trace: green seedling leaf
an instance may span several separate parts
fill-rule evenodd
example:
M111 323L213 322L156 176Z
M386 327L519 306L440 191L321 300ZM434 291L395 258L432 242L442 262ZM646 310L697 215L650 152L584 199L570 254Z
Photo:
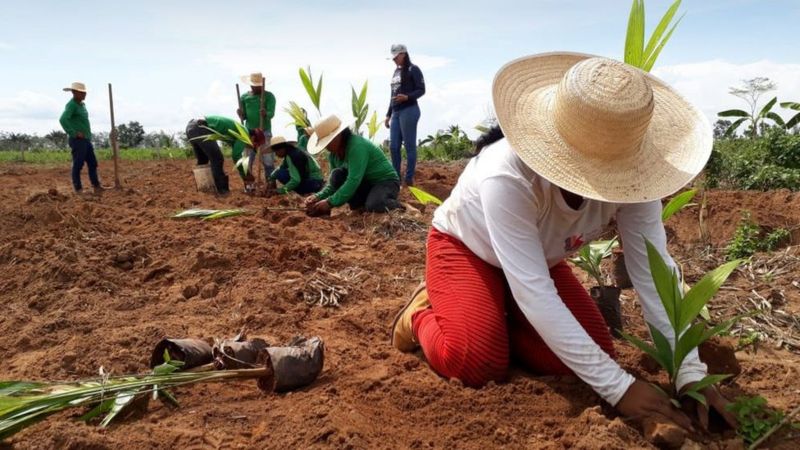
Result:
M640 67L642 63L644 42L644 36L645 16L643 0L633 0L629 17L625 45L624 62L636 67Z
M679 320L678 311L678 303L682 300L680 289L675 272L666 263L656 248L649 241L645 239L650 270L655 286L673 329L683 329L677 326Z
M646 60L650 58L659 43L667 39L662 40L662 36L674 17L680 5L681 0L676 0L668 9L654 30L650 38L644 51L644 59Z
M705 406L707 406L707 402L705 396L702 394L698 392L694 391L688 391L683 394L694 399L700 403Z
M714 295L731 274L744 260L734 260L721 266L707 274L686 293L682 302L680 314L675 327L677 330L682 330L697 318L700 311Z
M669 374L671 380L673 380L679 366L676 362L673 361L673 351L668 339L655 327L649 324L648 325L658 356L657 361Z
M425 204L432 203L438 205L442 205L443 202L438 198L433 195L413 186L409 186L408 189L420 203Z
M662 216L662 221L666 221L673 215L684 208L689 206L689 202L693 199L697 192L697 189L690 189L672 198L663 209Z

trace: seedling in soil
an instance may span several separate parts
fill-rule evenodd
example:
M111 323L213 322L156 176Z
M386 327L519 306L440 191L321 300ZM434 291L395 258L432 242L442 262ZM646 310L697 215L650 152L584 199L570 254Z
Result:
M413 186L409 186L408 189L417 200L424 205L431 203L438 205L442 205L443 201L431 194L423 190Z
M601 269L602 260L612 255L612 250L619 245L616 237L612 239L604 241L594 241L580 248L576 257L569 260L574 264L583 270L593 278L597 282L597 286L609 286L608 276L603 273Z
M684 293L681 281L675 271L669 267L654 246L645 239L649 264L653 280L662 304L665 310L677 342L673 345L665 335L649 322L648 325L653 341L652 345L634 336L623 333L624 338L653 358L668 373L670 385L669 395L677 405L678 396L687 396L705 405L707 401L700 391L729 377L729 375L708 375L680 393L677 392L676 383L677 376L687 355L708 339L724 332L732 326L736 319L731 319L709 329L701 322L695 322L702 309L734 270L740 265L741 260L731 261L706 274L696 285Z
M697 192L697 189L690 189L672 198L664 207L662 213L662 221L664 222L670 218L674 214L687 207L695 205L695 204L688 203L693 199Z
M736 398L736 401L728 405L727 409L736 415L739 426L737 433L749 446L766 437L770 431L779 427L786 417L785 412L767 407L767 400L760 396L751 397L741 396ZM800 429L800 423L795 423L790 426L796 429Z

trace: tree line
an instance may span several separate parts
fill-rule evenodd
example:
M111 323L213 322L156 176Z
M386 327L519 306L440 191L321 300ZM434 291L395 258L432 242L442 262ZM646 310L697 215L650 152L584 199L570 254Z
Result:
M117 126L119 148L173 148L186 146L185 138L182 133L170 133L162 130L155 132L146 133L141 124L136 120ZM43 150L56 151L69 149L67 134L60 130L54 130L44 135L0 131L0 151ZM92 143L97 148L105 148L110 147L109 132L92 132Z

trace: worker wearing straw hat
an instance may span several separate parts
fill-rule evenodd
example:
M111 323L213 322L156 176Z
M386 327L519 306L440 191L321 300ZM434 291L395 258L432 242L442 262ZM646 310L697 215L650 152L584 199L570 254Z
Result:
M382 151L368 140L352 132L346 123L342 122L337 116L332 115L323 119L316 124L308 143L309 154L315 155L328 148L331 171L327 185L319 193L306 197L305 204L309 216L329 215L332 208L341 206L346 203L354 210L364 210L368 212L385 212L402 207L397 200L400 187L398 175Z
M301 195L307 195L315 193L322 189L324 182L321 170L315 159L304 150L298 147L296 142L287 140L282 136L274 136L270 143L270 148L276 156L283 159L281 166L269 175L270 180L275 180L281 183L283 187L277 188L276 193L283 194L295 192Z
M98 165L91 138L91 128L87 109L84 102L87 91L85 84L80 82L73 82L70 86L62 89L72 93L72 97L67 103L59 121L63 129L67 134L73 162L71 172L73 187L76 193L82 193L81 173L83 165L86 164L90 181L96 192L103 190L97 172Z
M244 121L248 131L252 132L257 129L263 131L265 138L265 144L269 143L272 136L271 121L274 116L276 107L276 98L272 93L264 89L265 78L261 72L255 72L242 77L242 81L250 84L251 90L241 95L241 107L236 111L240 118ZM274 171L274 155L268 149L268 144L261 151L261 163L264 167L266 179ZM237 162L241 155L233 155L233 159Z
M391 332L393 346L404 352L421 347L432 369L443 376L460 379L465 385L478 386L506 378L510 357L539 374L575 374L627 417L664 416L688 428L691 421L652 386L635 378L617 365L611 336L595 304L564 261L581 246L599 237L613 220L625 245L627 266L646 319L670 339L675 339L649 271L645 241L650 240L671 268L678 270L667 249L660 199L679 190L700 172L710 155L713 131L702 113L662 81L634 67L613 60L576 53L549 53L520 58L502 67L493 83L493 104L505 139L494 143L469 162L448 199L435 212L427 243L425 284L420 285L396 317ZM689 354L677 378L677 389L702 379L707 373L695 350ZM728 402L714 388L705 388L707 403L732 423L736 422L725 407Z

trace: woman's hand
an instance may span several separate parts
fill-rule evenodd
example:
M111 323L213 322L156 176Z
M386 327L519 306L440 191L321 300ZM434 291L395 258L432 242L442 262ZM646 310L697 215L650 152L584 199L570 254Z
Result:
M303 204L304 208L308 209L314 204L319 201L316 195L312 194L304 199Z
M385 119L384 123L386 128L390 128L390 126L391 116L387 116Z
M325 216L330 215L331 211L331 207L330 203L326 200L321 200L311 206L307 209L307 214L312 217Z
M708 431L709 423L709 408L712 408L720 414L732 429L738 429L738 422L734 414L726 409L731 402L721 394L717 388L712 385L699 392L705 396L708 407L693 399L691 401L694 405L700 423L704 430ZM694 383L688 383L684 389L689 387Z
M399 94L394 97L394 101L398 103L402 103L408 101L408 96L404 94Z
M629 388L617 404L616 408L623 416L640 421L645 418L655 416L658 418L665 418L688 430L692 430L691 420L671 403L670 399L651 385L640 380L636 380Z

